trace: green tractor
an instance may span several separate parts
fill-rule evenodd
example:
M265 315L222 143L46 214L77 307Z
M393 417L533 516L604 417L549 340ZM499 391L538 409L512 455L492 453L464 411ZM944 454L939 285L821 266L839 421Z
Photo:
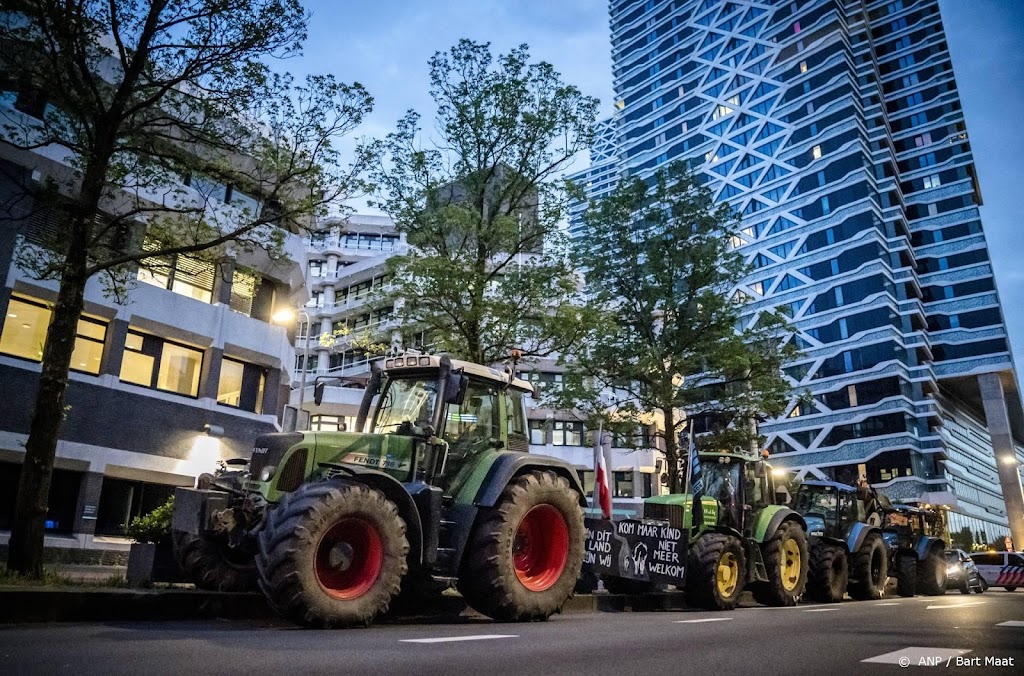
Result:
M940 514L932 510L900 504L885 504L883 512L882 536L889 551L890 567L895 571L897 595L910 597L920 594L931 596L945 595L946 589L947 565L945 560L944 523Z
M727 610L735 608L744 589L749 589L759 603L772 606L794 606L804 591L808 572L808 546L804 519L795 511L779 504L770 466L765 460L745 453L701 452L699 456L703 486L701 526L694 528L692 514L693 496L689 493L650 497L644 501L644 520L665 522L683 533L687 548L683 587L689 604L711 610ZM640 582L606 575L604 584L609 591L640 591Z
M473 608L502 621L544 620L559 610L572 593L583 558L585 496L574 469L562 460L529 454L524 399L533 387L507 372L437 356L406 354L373 366L353 432L304 432L264 434L257 439L251 460L230 461L217 472L201 476L195 489L177 489L173 522L176 553L186 573L202 588L232 590L261 589L275 610L299 624L317 627L368 625L396 599L421 599L454 584Z
M798 489L794 501L794 509L804 517L809 532L811 555L807 594L814 600L821 602L841 602L848 590L851 597L858 600L874 599L883 596L888 573L888 554L881 530L882 518L880 499L867 484L858 487L827 481L804 481Z

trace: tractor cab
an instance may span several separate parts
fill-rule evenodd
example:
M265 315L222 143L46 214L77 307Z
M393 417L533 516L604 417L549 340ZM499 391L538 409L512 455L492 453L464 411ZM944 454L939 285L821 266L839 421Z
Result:
M713 498L718 504L718 524L742 533L750 529L751 515L773 503L775 492L770 466L762 459L755 459L744 454L730 453L700 453L700 468L705 498Z
M524 396L533 392L532 385L503 371L471 363L436 356L410 354L384 360L383 367L372 371L355 426L373 435L395 435L413 438L416 446L422 449L412 479L437 485L447 491L456 486L482 454L505 449L529 452ZM374 411L367 424L365 419L371 407Z
M800 486L795 497L794 509L803 515L808 525L809 534L814 536L846 539L846 531L851 524L866 521L865 505L858 495L857 489L848 485L826 481L805 481Z

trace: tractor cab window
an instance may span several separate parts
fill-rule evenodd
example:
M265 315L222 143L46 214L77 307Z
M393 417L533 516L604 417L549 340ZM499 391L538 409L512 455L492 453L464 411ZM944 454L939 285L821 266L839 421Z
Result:
M529 439L522 392L510 389L505 391L505 401L508 435L508 450L522 451L527 452L529 448Z
M499 393L494 386L471 380L462 404L449 406L443 434L443 439L449 443L451 455L472 453L488 448L492 439L500 439L497 398Z
M805 487L800 490L797 497L795 509L798 513L806 515L813 514L821 516L828 526L835 526L837 522L838 504L838 492L830 486Z
M722 463L716 460L701 462L701 470L704 487L704 495L715 499L719 502L721 518L719 523L742 531L742 518L741 513L742 497L740 493L741 469L741 463L735 462Z
M414 425L422 426L433 421L438 385L437 379L424 377L389 380L380 400L375 421L374 432L380 434L393 434L406 432L402 427L408 428Z

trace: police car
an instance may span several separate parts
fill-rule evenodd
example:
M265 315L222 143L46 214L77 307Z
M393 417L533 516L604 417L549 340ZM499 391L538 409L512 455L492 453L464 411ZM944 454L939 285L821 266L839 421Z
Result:
M989 586L1002 586L1008 591L1013 591L1018 587L1024 587L1024 553L1018 552L998 552L991 551L974 553L970 555L982 577Z

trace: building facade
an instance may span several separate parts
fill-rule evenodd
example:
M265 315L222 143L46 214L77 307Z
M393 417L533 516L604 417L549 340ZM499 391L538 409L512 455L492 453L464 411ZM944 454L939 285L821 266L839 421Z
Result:
M284 257L272 260L264 252L227 251L217 264L183 255L144 261L120 301L110 296L99 277L89 281L74 350L46 523L48 548L128 548L125 525L168 500L176 486L193 486L198 474L214 470L219 460L249 456L257 434L280 430L279 417L287 401L294 352L286 329L269 322L275 310L306 299L300 236L284 233ZM55 216L45 207L22 196L22 185L67 172L67 164L45 151L22 152L0 142L0 376L0 532L0 546L8 539L49 319L57 293L57 282L38 280L19 266L20 253L42 244ZM207 178L192 176L187 186L196 191L197 203L219 211L256 204L255 198ZM0 95L0 119L24 116L15 91Z
M762 425L776 462L803 476L851 481L861 474L895 499L951 505L950 526L990 541L1008 531L1008 509L1013 512L1015 541L1024 541L1020 467L1024 459L1024 418L1010 350L978 209L982 200L937 0L611 0L610 17L616 111L613 120L618 176L648 176L671 161L685 160L715 194L743 215L736 244L755 270L734 292L747 302L746 325L755 327L762 312L782 312L792 321L803 356L786 370L797 390L813 394L811 404L794 401L786 417ZM606 158L597 169L609 172Z

